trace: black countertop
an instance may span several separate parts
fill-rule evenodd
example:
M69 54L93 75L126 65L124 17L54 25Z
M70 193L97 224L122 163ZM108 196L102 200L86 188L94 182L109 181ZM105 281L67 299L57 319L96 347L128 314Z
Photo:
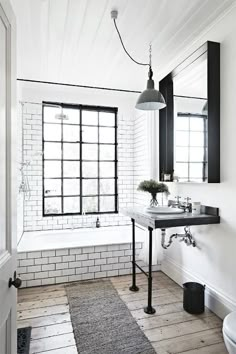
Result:
M162 215L152 214L145 211L146 207L139 207L135 206L128 208L121 210L121 213L135 220L135 222L145 227L149 227L153 229L162 228L167 228L184 226L201 225L216 224L220 223L219 209L217 208L205 206L201 206L201 215L193 215L192 213L186 212L181 214L177 214L167 215L169 214Z

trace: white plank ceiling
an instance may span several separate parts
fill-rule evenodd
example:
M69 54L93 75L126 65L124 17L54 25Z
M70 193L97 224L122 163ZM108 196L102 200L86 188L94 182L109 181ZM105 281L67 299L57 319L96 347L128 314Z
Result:
M139 61L148 61L149 42L153 44L153 64L154 74L157 79L158 68L162 68L182 49L192 41L236 0L11 0L17 19L18 32L17 39L18 78L52 81L107 87L142 90L146 84L147 68L136 66L126 55L122 49L110 15L111 9L116 8L119 12L117 23L129 52Z

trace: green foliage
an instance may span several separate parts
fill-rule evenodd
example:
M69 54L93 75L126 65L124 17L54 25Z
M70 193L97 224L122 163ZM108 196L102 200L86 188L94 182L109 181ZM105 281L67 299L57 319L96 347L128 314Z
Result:
M169 194L169 191L167 185L163 183L159 183L154 180L150 179L152 180L145 180L140 183L138 187L138 190L141 191L148 192L152 194L162 193L166 193Z

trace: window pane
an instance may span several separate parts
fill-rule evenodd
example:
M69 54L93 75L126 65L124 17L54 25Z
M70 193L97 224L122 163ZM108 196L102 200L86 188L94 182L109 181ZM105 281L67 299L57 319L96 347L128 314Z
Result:
M114 194L115 192L115 180L113 179L101 179L100 182L100 194Z
M186 147L176 147L176 161L179 162L188 161L188 148Z
M79 144L75 143L64 143L63 146L63 158L69 160L79 160L80 158L80 148Z
M57 195L57 196L61 195L61 180L59 179L45 179L44 182L44 195L46 196L50 196Z
M60 113L61 112L61 108L60 107L56 107L44 106L44 122L54 123L58 123L58 120L56 119L56 115Z
M64 161L63 164L63 171L64 177L79 177L80 175L80 164L79 162L71 161Z
M100 159L103 160L113 160L114 162L115 158L115 146L111 145L100 145Z
M44 201L44 210L45 214L60 214L61 212L61 198L45 198Z
M190 132L190 146L200 146L198 147L202 146L203 148L204 144L204 134L200 132Z
M111 162L100 162L100 177L114 177L115 175L115 164Z
M87 213L92 212L98 212L98 198L97 196L95 197L84 197L83 200L83 212Z
M175 172L176 176L181 177L188 177L188 164L186 163L176 163L175 166Z
M84 177L98 177L98 166L97 162L83 162L82 166L83 176Z
M100 129L99 127L100 142L103 143L115 143L115 129L113 128L109 128L101 127Z
M176 125L176 130L189 130L189 118L185 117L177 117L175 120L174 124Z
M100 211L103 212L110 211L114 211L115 209L115 198L110 196L104 196L106 197L101 196L100 199Z
M63 139L64 141L73 142L78 142L80 139L80 130L79 126L76 126L63 124Z
M45 178L50 177L61 177L61 162L59 161L45 161L44 164L44 174Z
M79 110L74 108L63 108L63 115L64 113L67 117L66 123L75 124L79 124L80 117Z
M59 124L44 124L44 140L49 141L61 141L61 125Z
M45 142L44 145L44 158L47 159L61 159L61 143L55 143Z
M115 115L114 113L106 112L100 112L99 115L99 125L108 126L115 126Z
M98 191L98 180L91 179L93 180L83 180L83 195L97 195Z
M199 178L203 176L203 164L201 163L191 163L190 166L190 178L198 177Z
M80 198L78 197L64 197L64 213L79 213L80 211Z
M98 123L98 112L94 111L89 111L83 110L82 113L82 124L85 125L96 125L97 127Z
M191 118L190 121L190 130L193 131L204 131L204 119L202 118Z
M94 142L92 143L98 142L98 128L96 127L89 127L83 126L82 129L83 133L82 137L83 142Z
M63 190L64 196L69 195L80 195L80 180L78 179L63 179Z
M98 145L94 144L83 144L82 149L82 155L83 160L98 160Z
M177 131L176 134L175 138L176 140L176 146L188 146L189 140L189 134L190 133L186 132Z
M203 162L204 158L204 150L203 148L193 147L191 148L190 149L190 161L194 162L197 161Z

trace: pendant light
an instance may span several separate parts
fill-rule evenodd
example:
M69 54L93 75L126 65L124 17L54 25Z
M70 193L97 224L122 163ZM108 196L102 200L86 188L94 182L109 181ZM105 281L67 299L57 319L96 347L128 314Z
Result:
M111 13L111 18L113 19L115 27L119 37L120 41L125 52L129 57L132 61L139 65L145 66L149 66L148 78L147 83L147 88L140 95L136 104L135 108L139 110L147 110L145 111L159 110L166 107L166 105L165 100L163 96L159 91L155 89L155 86L153 78L152 63L152 48L150 43L149 54L149 63L142 63L135 60L128 52L125 47L120 33L117 26L116 21L116 20L118 16L118 11L116 10L112 10Z

